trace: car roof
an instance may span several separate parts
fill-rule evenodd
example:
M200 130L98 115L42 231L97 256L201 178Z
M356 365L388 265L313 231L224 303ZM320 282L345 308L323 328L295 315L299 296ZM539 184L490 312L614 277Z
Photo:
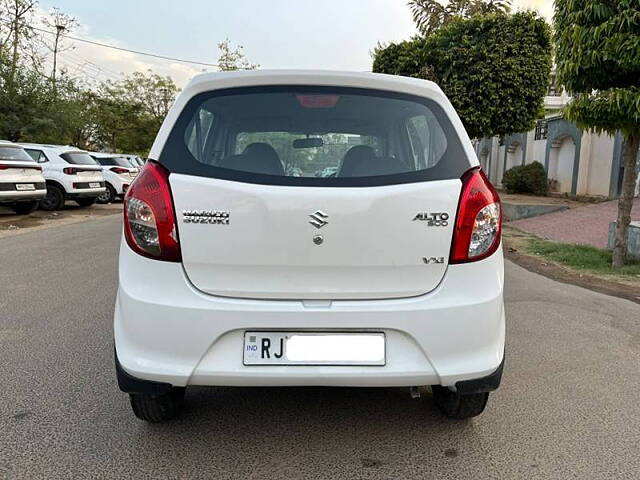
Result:
M121 158L126 156L127 155L115 153L95 152L88 152L91 156L101 158Z
M89 153L75 146L69 145L41 144L29 143L19 143L19 145L25 148L42 149L48 149L57 151L59 153Z
M399 91L405 86L411 84L441 92L440 88L434 82L426 80L378 73L334 70L292 69L261 69L259 70L241 70L221 72L206 72L194 76L184 89L188 89L195 84L218 82L222 80L231 81L236 80L239 86L244 86L245 81L249 79L251 84L255 85L284 84L295 85L297 80L304 80L304 85L326 85L331 84L337 87L356 83L361 84L367 84L369 88L375 89L383 85L395 85Z
M22 148L21 146L17 144L10 141L4 140L0 140L0 146L6 147L21 148Z

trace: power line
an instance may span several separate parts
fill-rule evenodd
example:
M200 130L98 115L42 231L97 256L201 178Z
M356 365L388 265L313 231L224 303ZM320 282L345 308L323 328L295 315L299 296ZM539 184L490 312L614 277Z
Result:
M69 66L73 65L76 74L83 74L97 82L101 81L94 75L97 75L119 81L120 77L105 71L91 64L85 60L81 60L79 61L68 55L68 54L64 52L59 54L60 58Z
M136 54L165 60L191 64L218 68L217 64L195 61L166 56L163 55L145 52L119 47L77 37L66 35L65 38L102 47ZM52 35L56 35L56 32L54 32L44 29L38 27L30 26L31 29ZM4 21L5 25L12 25L12 23Z
M65 53L72 55L74 57L98 70L108 76L118 79L122 78L123 73L118 73L111 70L105 67L102 67L71 50Z

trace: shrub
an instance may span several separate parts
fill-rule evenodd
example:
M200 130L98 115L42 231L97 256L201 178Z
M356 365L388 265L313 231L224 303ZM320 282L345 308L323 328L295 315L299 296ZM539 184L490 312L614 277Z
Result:
M537 161L527 165L513 167L505 172L502 183L508 193L528 193L543 196L547 195L549 186L544 166Z

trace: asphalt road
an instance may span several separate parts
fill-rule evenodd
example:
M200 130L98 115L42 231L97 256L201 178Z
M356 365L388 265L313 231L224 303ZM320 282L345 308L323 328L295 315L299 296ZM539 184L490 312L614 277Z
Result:
M437 413L428 394L414 401L405 389L247 388L193 388L187 392L187 409L179 419L162 425L148 425L134 418L125 395L118 392L113 370L111 318L116 288L116 261L120 230L119 215L0 239L0 478L284 478L293 479L528 478L638 478L640 470L640 306L627 301L560 284L507 263L508 350L503 387L493 395L483 416L465 423L446 420Z

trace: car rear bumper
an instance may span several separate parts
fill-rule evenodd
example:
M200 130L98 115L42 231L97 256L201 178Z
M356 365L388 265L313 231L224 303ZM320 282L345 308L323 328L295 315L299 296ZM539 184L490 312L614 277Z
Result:
M135 379L174 385L277 386L309 385L328 386L407 386L435 384L460 388L468 382L485 391L496 388L496 373L504 361L505 327L503 300L503 264L501 248L492 256L479 262L450 266L440 285L430 293L417 297L391 300L335 301L328 305L309 302L232 299L203 294L190 284L180 264L152 260L136 255L124 242L121 248L119 287L114 318L114 332L117 356L121 371ZM248 330L301 331L383 331L386 336L386 366L244 366L242 354L244 333ZM482 382L488 376L494 380Z
M46 189L37 189L39 190L23 191L0 191L0 203L13 203L22 201L37 200L42 199L46 194Z
M68 199L82 198L91 197L97 197L105 192L105 187L98 188L76 188L66 193L65 197Z

